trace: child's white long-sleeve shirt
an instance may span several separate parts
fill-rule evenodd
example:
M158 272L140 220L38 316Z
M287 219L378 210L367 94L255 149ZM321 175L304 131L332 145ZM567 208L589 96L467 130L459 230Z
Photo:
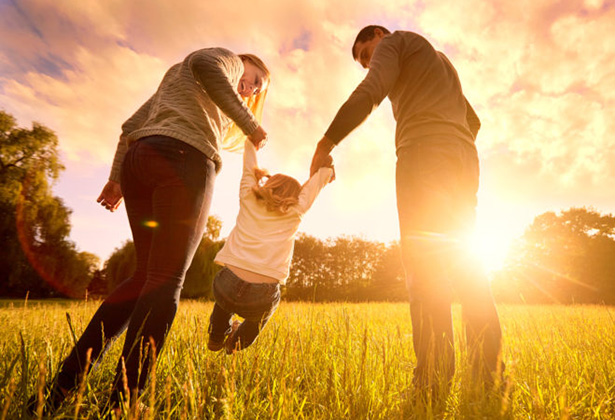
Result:
M298 199L298 204L291 207L287 213L283 214L273 211L268 211L263 201L258 199L251 188L258 184L253 170L257 165L256 151L251 141L246 139L243 160L243 173L240 184L240 207L235 226L228 237L224 246L215 257L215 262L221 265L230 265L276 279L283 285L288 277L291 260L294 248L295 236L303 216L311 206L321 190L330 180L334 170L330 168L322 168L309 179L302 189Z

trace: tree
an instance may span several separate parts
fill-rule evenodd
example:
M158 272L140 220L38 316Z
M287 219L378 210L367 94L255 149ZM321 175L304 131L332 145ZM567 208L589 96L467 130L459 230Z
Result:
M528 302L587 303L615 303L615 217L611 215L601 215L593 210L585 208L572 208L559 214L548 212L537 216L521 238L515 243L507 260L507 268L494 279L494 291L499 300L512 299L516 296Z
M386 248L383 243L369 241L356 237L352 237L343 236L335 239L329 248L329 259L330 270L333 275L331 281L336 287L337 291L336 295L352 301L361 301L371 299L370 293L373 276L384 252Z
M221 220L214 216L209 216L204 235L195 253L192 263L187 271L181 295L185 298L213 298L211 287L213 279L220 268L214 261L215 256L225 242L217 240L222 226ZM136 252L133 241L128 240L121 247L116 248L104 265L104 283L106 283L106 295L118 285L134 273L136 266Z
M87 288L87 296L94 298L100 298L104 297L108 294L107 285L103 270L96 270L93 275L92 279Z
M191 265L186 273L186 277L182 291L181 296L189 298L200 298L213 299L212 289L213 279L221 267L214 263L214 258L223 245L224 241L214 241L206 234L201 241L198 247Z
M7 295L23 295L28 292L33 296L48 296L61 295L75 297L83 296L86 288L98 264L97 257L91 254L78 252L74 243L68 240L71 229L69 219L71 212L58 197L52 195L51 188L64 168L59 159L57 138L51 130L35 122L32 129L17 128L15 118L0 110L0 237L3 247L0 257L0 293Z
M295 243L295 248L289 276L285 289L285 297L290 300L328 301L343 300L356 301L379 300L398 300L407 298L398 244L387 246L383 243L368 241L360 238L344 236L324 241L305 234L300 234Z
M323 241L319 239L303 233L301 233L296 238L291 266L285 289L285 297L290 300L322 301L327 296L331 295L332 287L331 277L329 269L330 257L327 244Z
M387 246L377 263L374 272L372 276L371 289L368 293L375 300L398 301L408 301L408 294L406 286L404 266L402 265L401 250L399 242L393 242Z
M214 242L218 240L222 227L222 221L215 216L209 215L207 221L205 235L205 237L209 239Z
M128 240L123 243L121 247L115 249L113 253L105 263L103 269L106 286L105 295L109 293L130 276L133 274L136 268L136 253L133 241Z

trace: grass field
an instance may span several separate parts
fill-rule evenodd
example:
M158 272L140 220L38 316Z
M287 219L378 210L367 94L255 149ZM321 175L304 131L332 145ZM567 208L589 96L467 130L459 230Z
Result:
M507 367L508 387L503 393L482 392L470 382L463 366L463 355L457 334L458 369L452 391L445 403L433 404L413 400L409 391L414 360L408 305L382 303L360 304L304 304L283 302L257 342L247 350L232 356L206 350L206 332L211 303L183 301L164 351L159 358L155 375L138 405L124 409L127 418L174 419L377 419L470 418L555 419L615 418L615 308L593 306L499 306L504 335L504 359ZM97 307L97 302L54 301L50 302L0 301L0 419L26 418L23 404L44 378L52 376L74 342L65 316L68 312L78 337ZM82 391L62 406L56 418L100 418L105 414L108 392L121 345L116 342L98 368L90 373ZM457 333L459 329L460 308L454 307Z

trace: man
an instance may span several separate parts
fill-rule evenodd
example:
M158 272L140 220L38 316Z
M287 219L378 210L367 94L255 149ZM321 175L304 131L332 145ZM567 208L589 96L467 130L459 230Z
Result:
M317 147L312 161L311 172L317 170L336 145L365 120L387 95L390 99L396 123L396 188L403 263L405 268L410 301L414 348L417 359L413 382L418 389L434 392L444 383L447 388L454 373L454 356L451 308L453 284L462 304L473 374L478 379L492 385L503 370L500 360L501 332L499 320L487 278L467 251L463 239L473 227L479 176L477 152L474 143L481 122L465 98L455 69L448 59L419 34L403 31L389 32L385 27L373 25L365 27L359 33L352 47L353 58L370 71L340 109Z

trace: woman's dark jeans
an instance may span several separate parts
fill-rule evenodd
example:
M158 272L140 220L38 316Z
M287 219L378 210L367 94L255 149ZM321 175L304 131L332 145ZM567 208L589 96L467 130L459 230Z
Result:
M58 376L58 385L68 389L74 388L85 368L86 354L91 349L90 360L96 361L115 339L127 328L126 340L117 367L112 401L117 399L124 388L121 378L124 363L128 388L142 390L147 379L151 352L144 354L153 344L156 354L160 352L176 313L185 275L203 235L209 211L215 178L215 164L202 153L184 142L165 136L150 136L133 143L126 154L122 167L121 185L135 246L137 263L135 273L115 289L105 300L95 314L76 345L65 361Z
M479 172L477 152L474 146L461 140L431 138L399 150L396 174L397 199L400 224L402 254L409 292L414 348L417 359L414 381L420 387L437 381L451 379L454 372L453 332L451 306L453 289L457 292L462 308L472 372L488 382L490 376L504 368L499 359L501 347L501 332L499 319L491 293L489 281L476 259L468 249L468 242L463 239L474 228Z
M236 275L229 269L225 267L219 271L214 280L213 287L213 292L216 302L210 318L209 334L211 339L215 341L222 341L231 331L231 321L233 314L237 314L245 319L232 337L232 342L228 343L228 347L235 348L238 340L240 349L244 349L253 343L279 305L281 295L279 284L261 283L250 283L243 280Z

